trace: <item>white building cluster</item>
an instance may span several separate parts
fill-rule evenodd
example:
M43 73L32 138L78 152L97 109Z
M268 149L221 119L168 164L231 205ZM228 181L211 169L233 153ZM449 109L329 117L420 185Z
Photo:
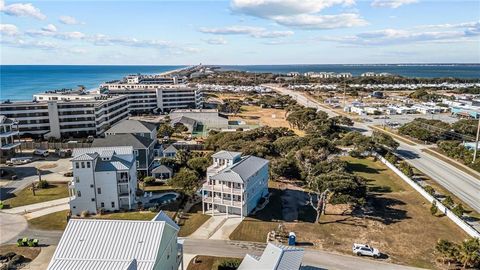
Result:
M303 74L305 77L316 78L351 78L353 74L349 73L344 73L326 72L307 72Z
M480 87L480 83L437 83L439 84L431 83L420 83L418 84L346 84L347 89L348 88L362 89L369 90L413 90L425 88L444 89L472 88ZM291 89L323 90L332 90L343 89L344 85L342 84L297 84L287 86Z
M263 93L270 92L272 91L268 88L261 86L242 86L228 85L206 84L197 84L196 86L199 91L203 91L224 92L252 92Z

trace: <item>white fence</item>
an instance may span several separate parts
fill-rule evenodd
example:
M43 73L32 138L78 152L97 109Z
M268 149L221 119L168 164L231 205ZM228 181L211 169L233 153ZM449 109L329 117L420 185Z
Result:
M407 176L392 164L379 154L375 154L377 158L389 168L393 171L401 178L411 186L425 198L431 203L435 202L438 209L442 212L455 223L466 232L469 236L480 238L480 232L476 231L474 228L457 216L445 206L438 200L428 193L418 184Z

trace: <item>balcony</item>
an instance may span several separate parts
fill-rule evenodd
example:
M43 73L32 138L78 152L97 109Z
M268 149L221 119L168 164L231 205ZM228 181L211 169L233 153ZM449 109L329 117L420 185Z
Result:
M236 188L232 188L225 185L210 185L207 183L206 183L202 185L203 189L204 190L209 191L213 191L226 193L237 194L239 195L242 194L242 189Z
M229 206L242 207L244 204L244 202L228 199L225 198L223 199L219 197L214 197L213 199L213 203L215 204L219 204ZM203 202L208 203L212 203L212 197L207 195L203 197Z

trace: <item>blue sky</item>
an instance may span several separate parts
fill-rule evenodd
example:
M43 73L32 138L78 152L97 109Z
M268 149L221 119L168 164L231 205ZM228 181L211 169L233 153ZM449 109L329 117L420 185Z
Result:
M208 1L122 1L0 1L1 64L114 64L145 65L194 64L313 64L406 63L480 63L480 1L391 0L252 0Z

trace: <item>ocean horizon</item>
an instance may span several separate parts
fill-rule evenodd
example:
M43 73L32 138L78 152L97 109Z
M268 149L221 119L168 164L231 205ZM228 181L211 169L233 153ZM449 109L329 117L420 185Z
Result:
M0 65L0 100L32 100L34 94L56 89L75 88L82 85L89 89L94 89L104 82L119 79L129 74L156 74L185 67L187 65L161 65L157 66L149 65ZM320 64L276 65L216 65L222 70L233 70L253 72L263 72L284 74L290 72L296 72L303 73L311 71L316 72L348 72L356 76L366 72L384 72L407 77L431 78L446 77L452 77L464 79L480 79L480 64L465 64L460 63L456 64Z

